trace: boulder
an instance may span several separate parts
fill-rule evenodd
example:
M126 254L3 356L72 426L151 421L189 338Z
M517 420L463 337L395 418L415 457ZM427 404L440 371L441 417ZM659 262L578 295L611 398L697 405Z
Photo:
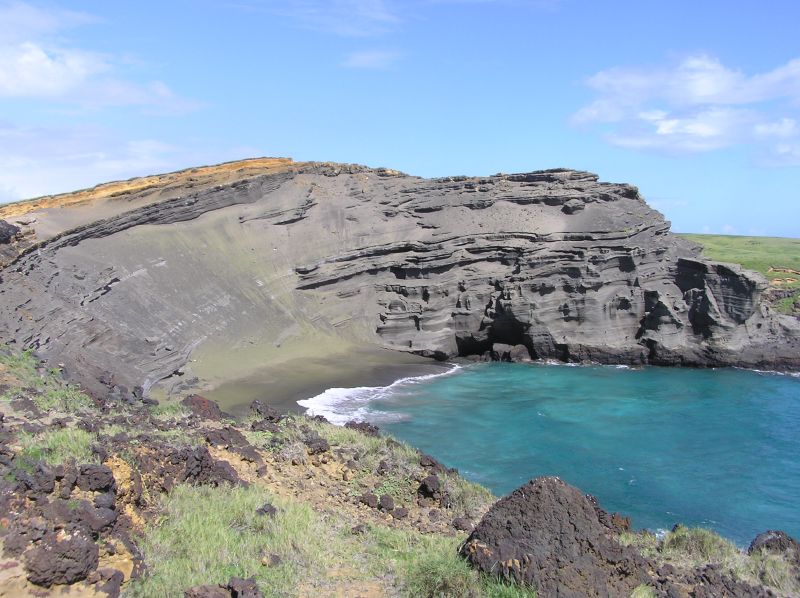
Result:
M385 494L380 496L378 507L383 511L390 512L395 509L395 505L393 497L389 495Z
M112 470L104 465L89 464L80 466L80 471L77 478L77 484L80 489L86 491L91 491L106 492L115 488L115 482Z
M433 498L440 495L441 483L439 478L435 473L424 478L421 482L417 492L421 496L425 498Z
M282 419L282 415L275 409L259 400L254 400L250 405L250 409L253 415L271 422L276 423Z
M4 220L0 220L0 245L9 244L20 231L20 228Z
M188 408L194 415L207 420L218 421L222 418L223 414L217 403L199 395L194 394L184 398L181 404Z
M345 428L356 430L368 436L375 437L379 435L379 429L378 427L367 422L363 422L354 420L351 420L345 423Z
M784 532L779 530L769 530L758 535L753 539L748 548L748 555L760 550L772 553L781 554L788 554L800 556L800 544L793 538Z
M365 493L358 498L359 502L373 509L378 507L379 501L378 497L374 494L370 493Z
M621 546L599 520L593 505L579 490L554 477L543 477L532 480L496 503L488 512L460 548L460 553L476 570L535 588L539 597L627 596L638 586L649 581L647 562L632 548Z
M97 568L99 557L98 547L93 541L78 535L60 540L53 538L45 538L35 547L27 551L24 556L24 562L28 580L32 583L40 586L49 587L55 584L70 584L85 579L91 571Z

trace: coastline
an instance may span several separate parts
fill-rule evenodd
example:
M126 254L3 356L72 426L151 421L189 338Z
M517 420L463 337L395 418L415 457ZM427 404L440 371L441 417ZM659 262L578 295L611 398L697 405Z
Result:
M296 402L317 396L332 388L386 387L404 378L446 373L453 366L445 362L437 362L425 357L384 349L358 349L324 356L298 358L262 367L244 377L226 381L214 388L202 393L205 397L216 402L224 410L236 416L246 415L250 403L255 399L261 400L283 413L302 413L307 410Z

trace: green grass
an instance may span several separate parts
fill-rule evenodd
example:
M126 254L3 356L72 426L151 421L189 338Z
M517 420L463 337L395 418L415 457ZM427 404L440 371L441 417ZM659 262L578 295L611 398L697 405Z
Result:
M735 577L755 585L762 584L769 586L781 596L791 596L800 595L800 579L797 578L796 567L782 555L759 552L749 555L730 542L709 529L679 526L660 541L648 531L624 533L617 538L622 545L636 547L646 558L654 560L659 563L669 563L681 568L696 568L711 563L718 564ZM648 589L643 585L636 596L646 597Z
M150 408L150 411L153 417L161 421L173 419L182 419L190 415L190 411L179 402L164 402Z
M35 387L42 383L42 379L37 370L39 366L39 362L33 355L32 351L28 351L18 352L6 346L0 349L0 363L13 375L20 380L23 386L31 386Z
M776 306L779 311L791 314L793 303L800 298L800 275L769 270L774 269L788 269L800 272L800 239L769 237L757 237L722 235L680 234L678 235L703 246L703 255L713 260L739 264L748 269L757 271L770 280L792 278L796 278L797 282L779 284L776 288L797 290L793 296L779 301Z
M197 585L227 583L232 576L246 578L255 576L265 596L292 596L303 579L323 576L329 553L326 540L329 535L310 506L276 499L263 489L255 486L247 488L219 488L180 486L162 502L163 514L159 523L148 530L141 543L147 569L146 576L132 583L128 595L139 597L182 597L185 589ZM273 518L256 514L256 510L267 501L279 507L279 513ZM264 566L261 559L275 553L284 560L279 566Z
M677 556L701 563L711 563L726 564L738 559L741 553L734 544L710 530L702 528L690 528L680 525L665 536L661 544L660 551L664 554Z
M98 461L90 449L96 439L94 435L77 428L65 428L54 430L50 430L33 435L23 432L17 436L22 448L21 454L22 462L31 465L39 461L43 461L52 465L64 464L72 460L79 464Z
M61 388L53 388L45 390L42 394L32 396L32 400L39 410L45 413L78 413L90 411L94 407L94 403L90 397L75 387L71 386L65 386Z
M436 535L423 535L415 532L381 527L371 527L361 542L367 554L369 566L374 575L393 573L402 595L415 598L529 598L535 596L535 592L528 588L503 582L497 579L482 575L472 569L457 553L458 546L463 540L462 536L452 537Z

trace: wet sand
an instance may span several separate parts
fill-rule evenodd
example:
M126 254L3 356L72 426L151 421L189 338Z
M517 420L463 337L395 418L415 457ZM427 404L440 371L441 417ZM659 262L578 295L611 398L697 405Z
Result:
M315 396L330 388L342 388L370 386L386 386L403 377L440 373L449 369L447 364L414 355L381 349L356 349L324 357L297 358L266 366L240 378L226 381L202 394L217 402L223 410L237 416L246 415L250 403L257 398L283 412L303 412L297 401Z

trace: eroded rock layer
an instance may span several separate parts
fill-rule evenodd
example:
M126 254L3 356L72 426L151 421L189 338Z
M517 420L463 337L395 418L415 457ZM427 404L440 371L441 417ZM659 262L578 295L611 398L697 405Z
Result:
M369 344L431 356L482 355L506 344L534 358L609 363L800 368L800 326L795 319L774 314L759 300L767 281L736 266L701 260L698 247L669 233L669 223L645 203L634 186L600 182L595 174L562 169L478 178L456 177L427 180L384 169L324 163L298 163L275 159L225 165L133 181L3 209L2 217L22 230L14 234L23 253L4 268L0 288L0 331L4 338L65 366L67 374L97 393L144 394L157 381L180 371L196 350L211 346L232 350L242 345L339 342Z

